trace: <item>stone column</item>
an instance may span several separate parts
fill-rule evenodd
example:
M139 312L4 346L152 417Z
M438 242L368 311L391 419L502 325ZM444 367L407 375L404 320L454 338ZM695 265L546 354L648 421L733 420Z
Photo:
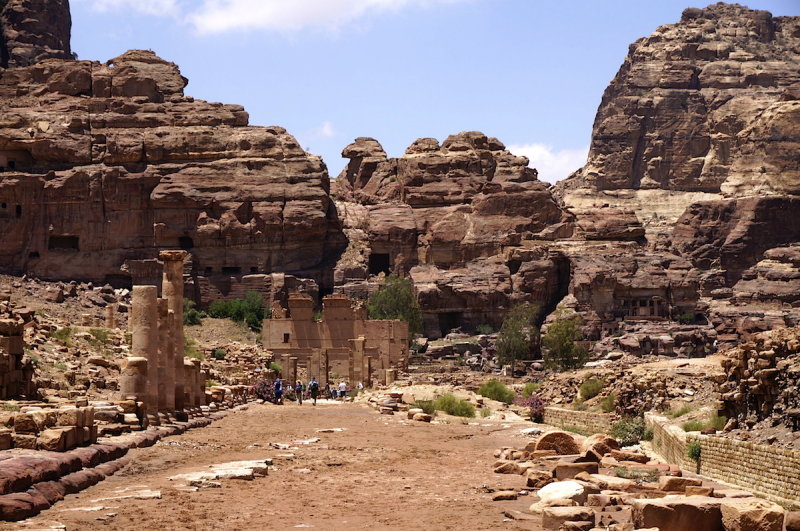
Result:
M349 340L351 347L351 361L350 365L351 369L351 385L356 386L359 382L363 383L363 368L364 360L365 338L361 336L358 338Z
M184 408L190 408L195 406L194 402L195 394L193 391L193 375L196 367L190 358L183 358L183 387L184 395L183 402Z
M199 374L200 380L200 394L201 400L200 405L203 406L207 405L206 387L206 383L208 375L207 371L201 370Z
M110 305L105 307L105 327L111 329L116 328L115 315L115 311L116 309L114 305Z
M364 356L364 367L363 371L364 377L364 383L363 381L365 387L372 387L372 356Z
M388 369L385 371L386 385L388 386L392 385L395 381L396 380L397 370L395 369Z
M143 401L146 395L147 389L147 380L148 362L146 358L142 357L128 357L121 371L119 384L120 386L120 398L124 400L130 400Z
M173 346L174 312L168 309L168 299L158 298L159 323L158 327L159 335L158 400L159 412L175 411L175 374Z
M159 256L163 263L162 295L168 302L168 309L174 312L174 322L172 335L173 341L173 364L175 377L174 394L174 406L176 410L184 409L184 361L183 308L184 293L183 270L183 262L188 253L182 250L160 251Z
M194 367L193 371L192 388L194 397L193 401L195 408L204 405L204 392L201 374L201 361L193 358L192 362Z
M297 378L298 358L293 356L292 356L288 358L289 360L289 364L288 375L290 378L290 382L292 387L296 384Z
M154 416L157 420L158 404L158 362L159 352L157 290L157 286L134 286L132 292L131 320L132 324L132 352L134 356L146 358L148 363L147 378L147 390L144 401L148 412L148 416Z

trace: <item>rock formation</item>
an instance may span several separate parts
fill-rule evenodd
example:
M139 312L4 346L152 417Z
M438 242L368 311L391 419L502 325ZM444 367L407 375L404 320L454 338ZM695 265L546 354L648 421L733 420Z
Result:
M68 0L2 0L0 4L0 67L5 68L31 65L48 58L68 59L72 57L70 45L71 18Z
M449 136L441 145L434 139L426 138L415 141L401 158L388 158L377 140L361 137L342 152L351 161L333 185L333 196L342 201L339 208L350 244L334 274L339 290L353 294L370 290L363 281L371 275L393 272L410 275L425 313L425 326L427 334L437 336L463 324L470 328L482 324L499 325L505 310L517 302L530 302L549 309L565 294L570 267L564 258L550 252L541 243L572 235L576 230L573 216L559 207L526 158L512 155L498 140L474 131Z
M92 280L127 286L135 282L158 284L157 249L178 248L189 250L196 298L208 299L225 295L241 283L263 291L271 273L297 273L329 286L331 267L345 243L333 204L328 197L328 174L321 158L307 154L282 127L248 127L248 115L241 106L206 102L183 95L187 82L176 66L147 51L130 51L106 63L47 58L49 43L31 55L32 66L20 66L22 59L9 62L15 67L0 71L0 224L5 235L0 247L0 264L5 271L34 274L43 278ZM48 27L49 8L38 20ZM7 5L5 15L19 2Z

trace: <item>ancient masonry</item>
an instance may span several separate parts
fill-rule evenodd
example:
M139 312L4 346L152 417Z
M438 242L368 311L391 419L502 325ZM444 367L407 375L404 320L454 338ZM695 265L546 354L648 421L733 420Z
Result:
M158 298L158 286L143 285L133 287L130 326L132 337L132 356L127 359L120 378L120 392L122 400L135 400L140 407L139 416L147 419L147 424L158 424L169 419L171 415L180 417L206 404L205 393L205 376L202 372L199 360L192 360L183 357L183 262L187 255L186 251L162 251L159 256L163 262L162 298Z
M407 364L409 332L407 323L397 320L371 320L367 318L365 309L357 305L346 296L339 294L328 295L323 300L323 309L321 319L315 319L313 298L304 294L295 294L288 298L288 314L279 304L273 307L271 319L266 319L263 324L263 339L265 348L272 351L276 360L280 360L284 377L290 381L295 381L299 370L306 370L306 378L315 377L324 385L330 381L348 380L351 385L361 384L370 387L375 376L378 382L388 384L392 383L397 368L404 368Z

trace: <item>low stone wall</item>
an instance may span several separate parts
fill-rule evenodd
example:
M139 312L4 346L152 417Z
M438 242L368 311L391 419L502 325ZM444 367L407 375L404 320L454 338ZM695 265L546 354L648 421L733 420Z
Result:
M648 414L646 417L647 425L653 429L653 449L669 463L678 465L687 470L698 473L706 477L745 489L788 508L796 509L800 508L800 452L721 437L684 433L678 426L666 426L667 418ZM693 441L699 441L701 445L701 456L699 465L686 456L686 446Z
M614 416L610 414L581 411L552 407L546 407L544 414L544 423L562 428L569 427L574 427L585 431L590 434L597 433L608 433L614 421Z

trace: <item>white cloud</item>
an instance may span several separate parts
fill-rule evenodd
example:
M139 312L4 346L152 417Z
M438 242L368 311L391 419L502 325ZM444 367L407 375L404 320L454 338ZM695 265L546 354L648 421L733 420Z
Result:
M538 170L539 179L547 182L554 183L565 178L584 165L587 159L589 148L556 150L553 146L539 143L511 145L506 148L515 155L529 157L529 166Z
M306 28L320 28L335 30L347 23L371 13L394 11L410 6L428 6L436 4L447 4L460 2L465 0L203 0L202 6L188 15L187 19L200 34L218 33L236 30L267 30L294 31Z
M124 11L132 11L143 14L155 16L172 17L178 17L182 11L177 0L78 0L79 2L87 5L92 9L99 12Z
M325 121L321 124L312 130L313 136L317 137L326 138L331 138L335 137L337 133L334 128L333 123L329 121Z

